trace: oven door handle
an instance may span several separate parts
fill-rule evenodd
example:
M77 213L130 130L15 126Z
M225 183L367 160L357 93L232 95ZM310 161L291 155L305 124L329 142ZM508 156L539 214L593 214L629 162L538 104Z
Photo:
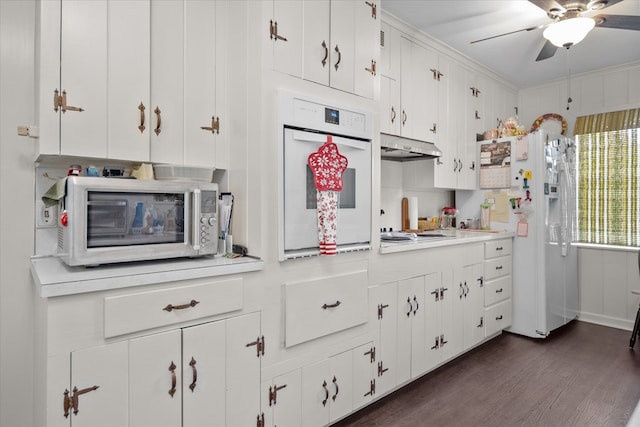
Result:
M194 251L199 251L200 249L199 227L201 215L201 189L194 189L192 193L192 201L191 205L192 207L192 247Z
M315 133L300 131L294 131L293 136L293 140L299 142L307 142L322 143L326 142L326 136L329 134L321 133ZM346 146L357 149L365 150L368 145L370 145L370 141L336 136L332 136L332 141L339 146Z

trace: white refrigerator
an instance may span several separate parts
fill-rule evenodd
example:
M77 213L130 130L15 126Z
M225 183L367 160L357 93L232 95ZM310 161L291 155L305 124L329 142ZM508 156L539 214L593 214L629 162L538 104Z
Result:
M459 211L458 223L481 216L481 204L489 203L491 230L508 230L515 234L513 245L513 322L508 331L536 338L545 338L554 330L576 318L578 310L578 283L577 248L573 243L576 226L576 202L575 191L576 165L575 146L573 140L540 130L523 137L512 137L491 141L478 141L479 175L479 191L456 191L456 207Z

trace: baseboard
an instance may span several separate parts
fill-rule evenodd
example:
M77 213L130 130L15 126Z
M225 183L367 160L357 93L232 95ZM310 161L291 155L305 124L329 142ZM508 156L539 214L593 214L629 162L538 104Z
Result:
M629 331L633 331L633 321L631 320L612 317L606 316L599 314L590 313L586 312L580 312L578 315L578 320L586 322L600 325Z

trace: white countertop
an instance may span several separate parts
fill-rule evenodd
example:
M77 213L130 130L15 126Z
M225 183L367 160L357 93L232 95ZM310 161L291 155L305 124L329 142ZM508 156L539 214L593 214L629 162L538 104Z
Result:
M257 258L249 257L229 258L217 256L213 258L209 257L113 264L94 267L69 267L57 257L31 257L31 272L41 297L51 297L152 284L242 273L261 270L263 266L263 261Z
M444 239L438 238L418 238L417 240L397 241L381 241L380 246L380 253L385 254L425 249L469 243L486 241L505 238L510 238L514 237L514 233L505 230L479 231L451 230L434 230L433 233L441 233L449 237Z

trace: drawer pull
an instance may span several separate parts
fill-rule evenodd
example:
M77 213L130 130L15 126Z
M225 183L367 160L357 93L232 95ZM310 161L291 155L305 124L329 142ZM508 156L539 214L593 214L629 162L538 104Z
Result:
M496 292L497 293L501 293L503 292L503 288L499 288L501 289L496 289L495 293Z
M415 309L413 311L414 316L415 316L419 308L419 304L416 296L414 295L413 301L415 302Z
M496 251L502 251L503 249L503 247L496 247Z
M501 320L504 318L502 317L504 316L500 315L496 317L496 320Z
M192 299L189 303L175 306L171 304L169 304L165 307L162 309L169 312L171 312L174 310L180 310L189 308L194 307L201 302Z
M501 270L503 268L500 264L500 266L496 266L495 269L497 270Z
M334 376L332 381L334 385L335 389L335 393L332 397L332 401L333 399L334 403L339 393L339 388L336 377Z
M325 393L325 397L323 401L322 402L323 406L326 406L327 400L328 402L329 394L329 390L328 390L326 381L323 381L322 387L324 388Z
M171 382L172 386L170 390L168 392L173 399L173 397L176 391L176 384L177 380L175 370L176 370L176 366L172 361L168 369L170 371L171 375Z
M192 369L193 380L191 384L189 385L189 389L193 392L196 386L197 378L197 370L195 365L197 363L193 357L189 363L189 367L190 365Z
M326 304L325 302L321 308L325 310L329 308L333 308L337 307L341 305L341 303L338 299L334 304Z
M410 297L407 298L407 303L409 306L409 310L406 314L406 315L408 318L413 310L413 306Z

